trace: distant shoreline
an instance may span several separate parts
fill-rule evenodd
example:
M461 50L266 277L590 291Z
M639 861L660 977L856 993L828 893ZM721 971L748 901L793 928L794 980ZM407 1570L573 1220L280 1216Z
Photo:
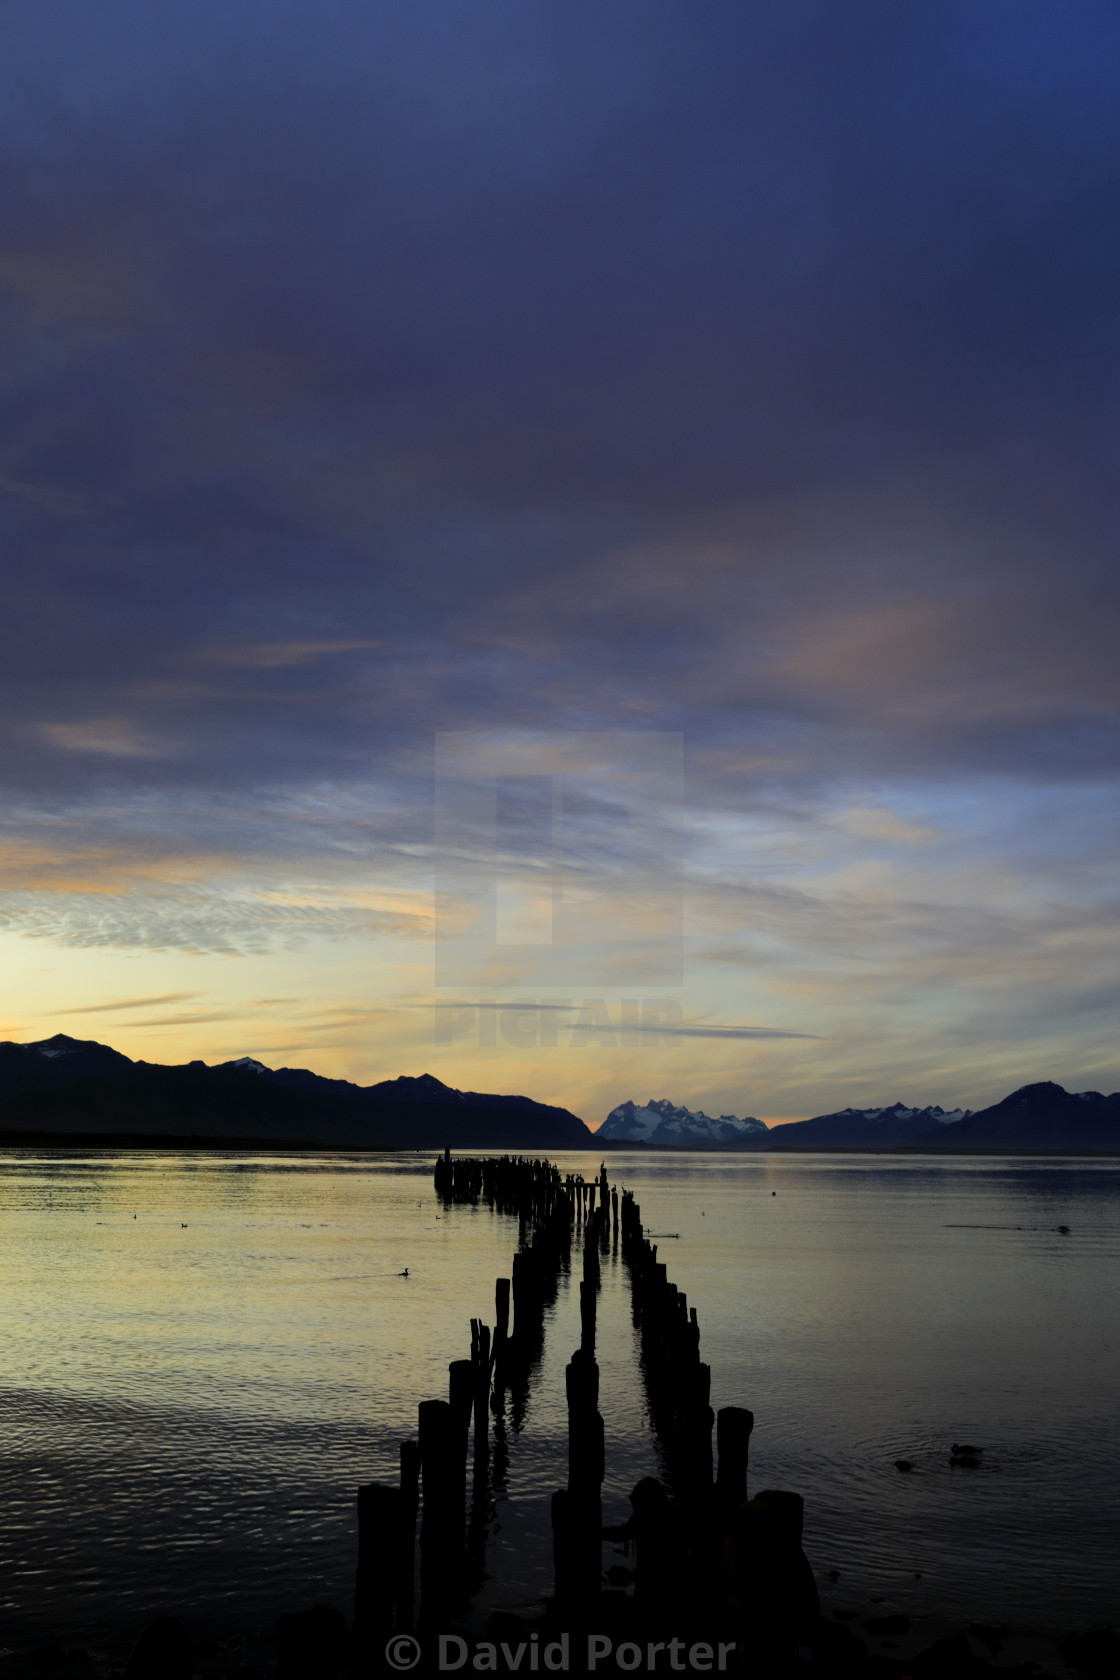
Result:
M706 1146L701 1144L681 1145L602 1140L599 1148L609 1150L648 1150L660 1153L700 1154L732 1158L749 1158L757 1155L776 1156L811 1155L856 1155L942 1158L946 1157L993 1156L1120 1158L1120 1149L1108 1150L1010 1146L964 1146L898 1145L894 1146L786 1145L735 1147Z
M429 1144L418 1145L212 1136L194 1134L0 1131L0 1148L174 1149L207 1152L221 1151L361 1154L440 1154L440 1146ZM1037 1147L942 1147L899 1145L894 1147L786 1146L738 1148L599 1140L594 1133L588 1145L552 1146L549 1154L583 1154L633 1152L661 1155L699 1155L735 1160L754 1157L857 1156L915 1159L1006 1157L1064 1159L1120 1159L1120 1151ZM462 1153L464 1149L492 1150L497 1153L537 1155L538 1151L530 1142L521 1146L476 1144L453 1145L453 1152Z

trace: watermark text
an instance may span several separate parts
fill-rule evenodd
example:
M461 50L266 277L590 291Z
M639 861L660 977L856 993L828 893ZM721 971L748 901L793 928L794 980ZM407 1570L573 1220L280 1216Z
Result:
M626 999L611 1004L600 998L503 1001L481 998L473 1002L436 1002L433 1039L436 1046L471 1045L487 1050L506 1045L514 1049L563 1048L582 1049L594 1046L610 1049L656 1048L674 1041L684 1020L681 1004L673 999Z
M588 1634L580 1643L578 1670L590 1673L709 1673L726 1672L734 1664L735 1642L691 1641L679 1638L656 1641L622 1641L617 1644L606 1634ZM441 1672L464 1670L507 1673L570 1672L573 1655L571 1634L562 1633L553 1641L543 1641L536 1633L520 1643L472 1641L458 1634L440 1634L438 1641L438 1667Z

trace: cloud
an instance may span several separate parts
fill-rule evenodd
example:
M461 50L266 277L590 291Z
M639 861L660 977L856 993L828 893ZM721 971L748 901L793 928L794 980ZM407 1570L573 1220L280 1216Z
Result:
M832 1054L881 1058L892 982L915 1000L907 1031L931 1044L949 992L966 1016L974 977L997 993L1001 966L1032 1025L1060 1015L1095 947L1118 806L1120 686L1115 655L1117 355L1114 315L1120 117L1109 72L1120 38L1116 9L1088 0L1074 31L1055 11L796 1L782 8L607 8L484 0L467 17L440 3L317 11L245 0L172 10L126 0L117 8L26 8L0 76L5 171L0 224L0 482L6 585L0 629L0 910L10 928L91 951L286 952L294 966L263 988L301 995L299 953L365 936L410 964L427 933L434 736L489 731L538 738L529 773L559 774L544 736L675 730L686 740L688 810L679 824L656 812L624 845L610 796L584 802L571 851L584 870L660 872L686 841L701 1014L820 1030ZM788 1017L758 983L789 999L879 997L854 1024Z
M88 1005L55 1011L54 1013L70 1015L130 1010L186 1000L200 994L183 991L159 995L143 997L93 1005Z
M102 719L66 724L41 724L41 732L52 745L65 751L125 757L148 757L160 755L168 750L150 739L146 739L132 723L126 720Z
M735 1040L816 1038L820 1035L783 1029L757 1026L678 1024L658 1018L655 1026L648 1029L660 1036ZM568 1003L530 1002L515 999L507 1002L480 1000L464 1004L441 998L436 1001L443 1008L465 1008L498 1013L556 1014L576 1015L581 1005ZM573 1026L574 1022L560 1022L560 1026Z
M168 1016L139 1020L130 1024L136 1029L151 1028L160 1028L170 1026L196 1026L223 1021L253 1019L249 1013L241 1010L218 1010L216 1011L184 1012Z
M772 1039L803 1039L818 1038L818 1034L760 1027L735 1027L668 1025L658 1027L658 1033L664 1033L671 1037L739 1040Z
M192 893L115 895L109 900L77 894L0 895L0 928L72 947L251 955L277 950L297 951L314 941L370 940L384 933L407 934L413 923L401 915L377 916L342 903L332 906L271 904L260 898L202 891Z

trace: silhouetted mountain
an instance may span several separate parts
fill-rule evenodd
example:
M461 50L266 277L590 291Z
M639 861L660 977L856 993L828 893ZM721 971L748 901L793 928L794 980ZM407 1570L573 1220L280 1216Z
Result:
M936 1133L946 1128L946 1135L963 1121L965 1111L959 1109L947 1113L938 1104L919 1109L897 1102L891 1105L864 1109L848 1108L797 1122L791 1122L772 1127L765 1137L745 1139L740 1147L774 1149L891 1149L914 1142L929 1135L932 1125Z
M114 1072L134 1065L126 1056L95 1041L79 1041L62 1033L48 1039L26 1044L0 1041L0 1098L20 1092L54 1089L88 1077Z
M468 1094L449 1087L432 1075L426 1073L419 1076L401 1075L394 1079L382 1081L364 1089L367 1096L379 1100L416 1101L433 1101L462 1103L474 1100L473 1094ZM495 1100L515 1106L529 1104L531 1099L516 1097L493 1099L482 1096L479 1100L485 1103Z
M310 1144L332 1147L431 1148L499 1148L526 1151L592 1146L592 1134L575 1115L528 1099L457 1092L428 1075L363 1088L300 1070L270 1070L248 1057L212 1068L198 1061L180 1067L135 1062L108 1047L58 1036L37 1044L0 1043L0 1132L8 1136L139 1137Z
M268 1082L314 1094L329 1094L363 1102L446 1106L455 1113L470 1107L534 1117L571 1139L570 1146L581 1146L589 1142L592 1135L584 1123L565 1109L539 1103L525 1096L463 1092L447 1086L433 1075L401 1076L365 1087L346 1081L327 1078L303 1069L271 1069L248 1057L219 1066L254 1072Z
M211 1068L199 1060L180 1067L134 1062L108 1046L59 1034L30 1044L0 1043L0 1132L8 1138L151 1138L378 1148L497 1148L535 1152L612 1143L641 1142L733 1150L858 1149L1120 1151L1120 1093L1069 1093L1052 1081L1027 1085L978 1113L909 1107L899 1102L880 1108L848 1109L769 1129L755 1118L711 1117L656 1098L641 1109L631 1101L617 1106L595 1135L571 1112L520 1096L457 1091L430 1075L404 1076L365 1087L298 1069L270 1069L249 1056Z
M644 1107L628 1101L615 1107L606 1118L596 1134L597 1138L619 1142L643 1142L680 1147L736 1144L752 1134L769 1135L765 1123L753 1117L740 1118L730 1115L713 1117L675 1105L667 1099L650 1099Z
M1120 1091L1107 1096L1097 1092L1070 1093L1054 1082L1040 1082L1021 1087L1000 1102L968 1116L943 1131L934 1128L913 1142L922 1149L963 1148L1062 1151L1104 1150L1120 1152Z
M322 1076L305 1069L284 1068L273 1070L253 1058L247 1056L216 1065L214 1071L238 1070L256 1074L271 1083L311 1093L343 1097L362 1098L369 1090L349 1081Z

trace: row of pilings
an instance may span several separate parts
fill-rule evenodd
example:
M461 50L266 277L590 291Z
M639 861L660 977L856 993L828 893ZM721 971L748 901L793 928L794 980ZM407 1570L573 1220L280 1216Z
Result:
M717 1421L710 1407L711 1371L700 1359L700 1334L696 1307L689 1308L686 1295L669 1280L666 1265L658 1260L658 1248L644 1235L639 1208L630 1192L624 1192L621 1210L621 1254L630 1275L634 1322L640 1329L641 1363L653 1428L662 1450L670 1493L687 1502L707 1493L713 1482L712 1430ZM747 1408L727 1407L719 1412L717 1442L719 1471L716 1483L720 1508L737 1506L746 1500L749 1442L755 1419Z
M710 1406L711 1370L701 1359L698 1312L670 1279L656 1247L644 1232L640 1209L630 1192L623 1193L620 1211L621 1257L630 1277L633 1320L640 1337L640 1364L650 1420L664 1468L663 1485L649 1478L631 1496L633 1515L623 1531L634 1540L636 1553L636 1597L649 1614L671 1622L705 1620L721 1613L726 1599L725 1541L729 1525L746 1502L749 1444L755 1418L747 1408L727 1406L716 1415ZM719 1465L714 1474L713 1428Z
M448 1149L436 1163L435 1188L445 1205L485 1203L518 1219L519 1241L509 1276L496 1279L493 1327L471 1319L470 1356L449 1362L447 1397L424 1400L418 1405L417 1438L400 1443L400 1485L370 1484L358 1490L359 1539L354 1622L354 1673L365 1676L385 1672L384 1651L395 1636L439 1631L465 1610L481 1579L487 1529L493 1510L493 1494L504 1473L506 1453L504 1415L507 1394L515 1428L523 1415L531 1370L542 1354L545 1314L555 1301L561 1276L570 1266L572 1232L587 1201L582 1179L563 1177L550 1162L513 1157L453 1159ZM422 1513L419 1542L419 1593L415 1577L417 1513Z
M505 1466L506 1398L515 1430L527 1402L530 1372L542 1353L546 1315L571 1264L573 1233L583 1232L579 1343L566 1368L568 1479L551 1504L555 1589L545 1617L557 1628L613 1627L630 1635L733 1627L740 1649L748 1626L760 1659L773 1644L786 1650L816 1611L815 1586L800 1548L802 1503L797 1494L770 1491L747 1500L748 1449L754 1417L744 1407L710 1408L710 1368L700 1360L698 1318L659 1261L631 1193L609 1185L605 1165L595 1179L563 1173L549 1161L510 1157L453 1159L448 1149L435 1166L435 1188L445 1204L486 1204L519 1220L518 1246L509 1277L496 1280L493 1329L472 1319L470 1355L449 1365L447 1397L419 1403L417 1440L401 1443L399 1487L372 1484L360 1490L354 1675L387 1673L383 1654L393 1637L436 1634L461 1619L481 1581L486 1538ZM604 1426L600 1408L596 1339L601 1257L614 1247L629 1275L649 1415L664 1467L663 1479L645 1478L632 1490L630 1519L614 1528L603 1528ZM633 1595L603 1586L603 1539L622 1541L633 1560ZM419 1597L414 1577L418 1507L421 1511Z
M496 1211L515 1214L520 1218L530 1218L556 1198L562 1182L559 1170L546 1160L506 1156L482 1158L452 1157L449 1149L436 1162L434 1181L436 1191L445 1205L486 1203Z

